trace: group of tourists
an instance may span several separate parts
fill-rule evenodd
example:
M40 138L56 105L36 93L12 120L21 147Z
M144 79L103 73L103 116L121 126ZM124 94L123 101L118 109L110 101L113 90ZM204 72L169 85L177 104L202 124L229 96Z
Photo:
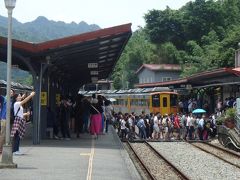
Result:
M90 133L94 139L98 139L98 136L103 134L108 133L108 127L109 123L113 117L112 115L113 109L111 102L104 97L99 95L85 96L78 94L75 101L69 97L63 95L60 102L54 110L47 106L47 127L53 128L54 138L56 139L71 140L71 134L76 133L76 137L79 138L81 133ZM25 94L17 94L11 89L11 138L13 146L12 150L14 155L22 155L19 149L20 143L20 139L24 138L26 123L30 116L31 112L30 113L28 102L32 99L36 92L31 92L28 96ZM0 117L1 123L0 130L0 153L2 153L2 147L5 142L6 130L6 99L5 95L1 92L0 99Z
M54 136L55 139L71 140L71 134L75 133L77 138L79 138L81 133L90 133L94 139L98 139L98 136L108 132L108 126L111 122L122 139L134 139L136 138L158 140L178 140L182 139L189 140L207 140L211 137L214 138L217 132L216 127L216 116L220 114L214 114L210 116L206 114L194 114L190 113L197 107L197 101L193 99L179 103L180 112L176 114L166 114L154 113L147 114L143 111L140 115L136 115L134 112L124 114L121 112L115 113L110 101L103 96L99 95L85 96L78 94L76 98L72 98L67 96L61 96L61 101L57 104L56 109L47 108L47 127L53 128ZM22 155L19 150L20 140L24 137L26 120L28 119L31 113L27 104L32 99L36 92L31 92L28 96L25 94L17 94L11 89L11 134L13 146L13 154L18 155ZM4 95L0 95L0 117L1 123L0 130L0 154L5 140L6 120L6 98ZM234 99L230 98L223 103L218 101L217 106L218 112L222 110L224 106L234 106Z
M154 113L156 114L151 113L148 115L143 112L139 115L135 115L134 112L130 114L123 114L120 112L114 116L113 124L117 131L119 135L122 139L132 139L136 138L136 134L142 139L165 140L172 140L176 139L178 140L182 139L189 140L205 140L209 139L209 136L214 137L216 136L216 120L214 115L207 117L205 115L201 115L185 114L179 113L175 115L174 114L168 115L169 114L162 115L159 113Z
M62 96L61 101L56 108L55 112L49 109L47 113L47 123L49 127L53 127L54 137L56 139L60 139L71 140L71 134L75 133L77 138L79 138L81 133L91 133L96 140L100 134L108 133L108 125L112 118L113 109L111 105L111 101L107 100L104 96L98 95L97 97L94 93L92 96L85 96L78 94L75 101L69 97ZM59 133L59 128L60 130L61 133Z

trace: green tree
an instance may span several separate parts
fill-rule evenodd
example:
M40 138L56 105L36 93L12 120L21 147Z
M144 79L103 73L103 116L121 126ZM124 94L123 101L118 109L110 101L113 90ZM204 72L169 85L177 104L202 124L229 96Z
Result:
M135 73L140 66L144 63L151 63L158 59L154 53L156 46L151 43L146 35L146 33L144 29L140 28L135 32L133 34L129 41L118 62L117 63L116 67L112 76L113 79L115 83L114 84L114 88L118 89L121 88L125 88L128 86L129 88L133 88L134 86L138 81L138 79L136 73ZM120 80L123 83L119 83ZM118 82L115 82L116 79Z
M157 64L168 63L179 63L182 68L182 77L187 76L204 71L224 67L234 67L234 60L235 50L239 48L238 44L240 41L240 27L239 23L240 19L240 0L196 0L188 3L178 10L173 10L168 7L164 10L152 10L145 14L144 18L146 22L146 26L133 33L133 35L124 51L123 55L120 59L119 65L120 69L119 75L125 74L122 78L125 82L130 82L130 88L137 81L135 73L138 67L144 63L153 63Z
M178 48L182 48L183 47L182 42L184 41L185 37L183 32L182 15L183 14L178 11L174 10L171 10L168 6L164 11L158 10L153 10L149 11L149 13L144 16L146 23L146 30L149 36L151 41L154 43L160 43L171 42L177 46Z

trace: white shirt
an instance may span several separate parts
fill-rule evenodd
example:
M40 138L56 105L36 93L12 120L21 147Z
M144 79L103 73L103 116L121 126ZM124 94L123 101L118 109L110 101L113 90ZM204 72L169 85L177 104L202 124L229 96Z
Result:
M154 116L154 125L157 125L158 127L159 121L158 119L157 116Z
M130 127L134 126L133 125L133 121L132 118L128 118L128 122Z
M193 119L189 116L188 115L187 120L186 126L192 126L192 120L190 119Z
M198 123L199 126L202 127L204 126L204 120L205 119L201 118Z
M121 129L126 129L126 121L123 119L120 120L121 124Z
M23 108L20 103L22 102L15 102L14 105L14 115L19 117L22 118L23 118ZM20 109L18 108L20 107ZM19 109L19 112L18 110Z

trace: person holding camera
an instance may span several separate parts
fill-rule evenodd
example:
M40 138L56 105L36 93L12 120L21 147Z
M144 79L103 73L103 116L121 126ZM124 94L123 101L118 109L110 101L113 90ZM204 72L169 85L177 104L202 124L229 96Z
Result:
M31 92L29 96L25 97L20 94L16 94L15 93L14 98L16 101L14 104L14 117L15 115L14 121L11 132L11 136L13 139L13 154L16 155L22 155L22 154L19 150L20 143L20 139L21 139L24 137L25 131L26 120L25 120L30 114L30 112L28 112L24 113L23 106L25 104L31 99L32 99L35 94L35 92Z

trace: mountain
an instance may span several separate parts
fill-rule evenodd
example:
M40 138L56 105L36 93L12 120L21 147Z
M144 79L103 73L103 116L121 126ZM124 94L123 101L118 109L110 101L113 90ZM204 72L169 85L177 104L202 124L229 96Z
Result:
M22 23L17 20L13 18L13 39L24 41L37 43L51 40L61 38L68 36L79 34L87 32L94 31L101 29L98 25L94 24L87 24L86 22L82 21L78 24L74 22L70 23L66 23L61 21L56 21L48 20L46 17L40 16L32 22ZM23 71L19 69L13 69L12 71L13 81L24 83L25 81L28 85L29 76L30 76L28 72ZM6 17L0 16L0 36L7 37L7 30L8 20ZM6 63L0 61L0 79L6 80Z
M17 68L14 68L13 66L12 71L12 80L13 82L17 82L27 85L32 85L32 79L30 74L29 73L29 72L21 70ZM1 62L0 60L0 80L5 80L6 82L7 78L7 64L5 62Z
M48 20L46 17L40 16L32 22L22 23L17 20L13 18L13 38L19 40L31 42L42 42L46 41L60 38L64 37L83 33L93 31L100 29L101 29L98 25L94 24L90 24L90 25L83 21L82 21L78 24L74 22L70 23L66 23L62 21L58 21ZM0 16L0 36L7 36L7 18L2 16Z

